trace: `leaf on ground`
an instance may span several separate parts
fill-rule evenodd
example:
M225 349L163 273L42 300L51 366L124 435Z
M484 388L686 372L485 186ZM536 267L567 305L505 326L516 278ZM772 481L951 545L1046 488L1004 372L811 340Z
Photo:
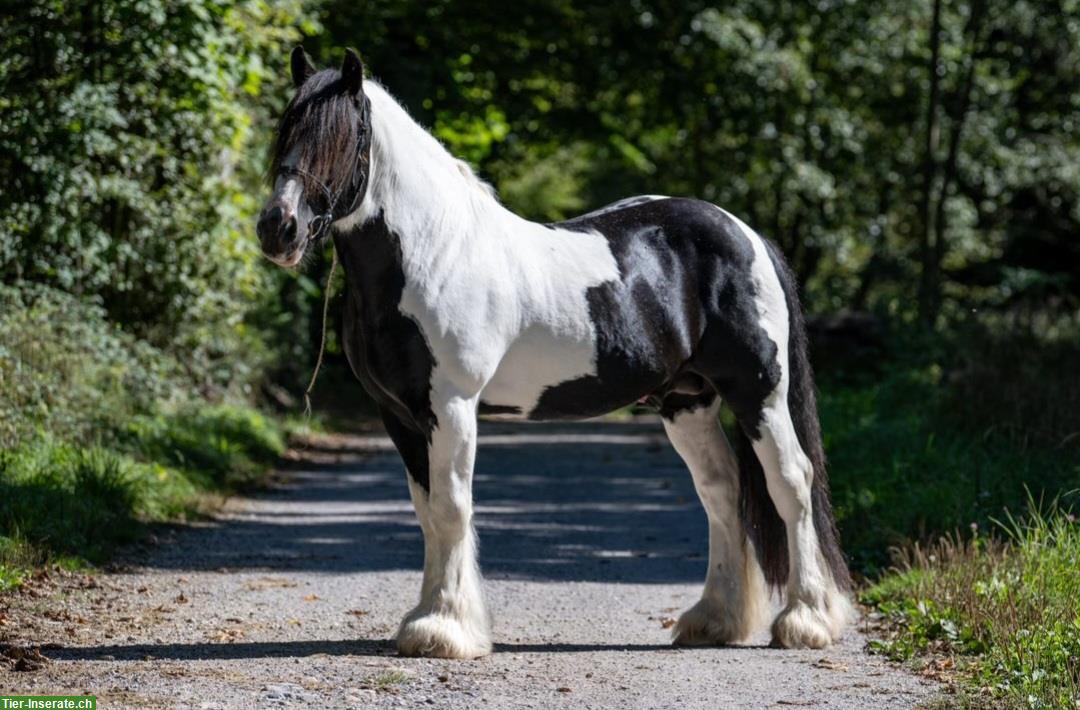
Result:
M275 588L290 588L300 586L297 582L285 578L265 577L247 581L244 586L248 591L260 591Z
M39 647L29 647L9 646L4 648L0 654L14 672L29 672L39 670L48 662L47 658L41 654Z
M676 621L673 617L661 617L660 620L661 627L665 629L670 629L675 625Z
M365 610L356 609L352 610L349 610L344 613L358 617L366 616L369 612Z
M849 666L825 657L823 657L811 665L814 667L829 670L845 672L849 670Z
M212 639L220 642L233 643L245 637L245 630L237 628L225 628L218 630L212 634Z
M312 602L320 600L320 598L316 593L312 593L303 597L304 602Z

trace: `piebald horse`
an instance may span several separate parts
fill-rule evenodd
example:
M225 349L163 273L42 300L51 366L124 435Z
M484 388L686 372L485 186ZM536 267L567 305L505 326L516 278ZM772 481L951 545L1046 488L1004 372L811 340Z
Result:
M659 410L667 434L690 471L709 523L709 564L702 597L676 622L673 641L691 645L725 644L745 639L767 620L770 587L783 591L785 605L771 625L775 645L822 648L838 639L851 614L849 577L833 521L805 333L794 280L777 248L727 211L704 201L651 195L629 198L568 221L550 224L533 223L503 208L487 185L414 121L379 83L366 79L359 56L347 50L341 69L317 71L299 46L290 59L296 92L280 120L273 157L273 191L256 224L262 250L274 263L292 268L321 236L331 235L347 281L342 339L351 368L375 403L406 468L411 497L424 535L424 570L419 604L401 622L396 641L402 654L457 658L484 657L493 647L477 561L471 490L479 414L535 420L590 418L642 401ZM737 457L717 420L724 401L737 419Z

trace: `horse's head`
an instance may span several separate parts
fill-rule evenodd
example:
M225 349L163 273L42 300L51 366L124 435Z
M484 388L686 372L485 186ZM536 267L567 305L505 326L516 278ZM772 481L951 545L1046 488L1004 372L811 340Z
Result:
M316 71L302 48L297 47L291 55L291 70L296 92L281 118L273 150L272 167L273 192L259 216L257 230L264 254L277 264L288 267L298 264L310 244L328 233L331 223L349 214L359 206L366 192L370 165L371 124L369 102L363 91L363 65L354 50L346 50L341 70Z

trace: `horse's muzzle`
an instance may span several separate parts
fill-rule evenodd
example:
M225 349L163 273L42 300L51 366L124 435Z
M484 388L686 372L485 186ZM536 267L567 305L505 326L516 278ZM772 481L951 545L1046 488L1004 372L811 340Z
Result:
M278 260L297 251L301 245L297 220L294 214L288 213L282 205L270 205L260 216L256 226L256 230L263 252L273 259Z

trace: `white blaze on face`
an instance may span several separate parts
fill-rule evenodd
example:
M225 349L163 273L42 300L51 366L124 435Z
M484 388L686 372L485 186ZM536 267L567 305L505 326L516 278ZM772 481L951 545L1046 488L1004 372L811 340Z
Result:
M300 148L293 148L281 163L282 173L276 177L273 192L268 204L277 203L283 206L287 214L297 217L299 228L304 229L311 216L310 208L306 209L306 214L302 215L306 207L303 201L304 191L303 184L299 176L287 172L295 167L299 159Z
M270 260L279 265L287 267L296 266L302 259L306 248L309 225L314 215L312 210L305 199L303 182L298 176L287 171L295 165L299 150L293 149L282 164L283 172L276 177L271 195L263 209L264 214L276 208L281 209L284 214L283 220L296 219L296 233L299 243L290 253L270 253L276 249L281 249L282 245L275 246L272 241L269 246L264 241L264 253Z
M292 175L279 176L275 184L272 200L281 203L288 214L297 215L300 210L300 204L303 193L303 185L297 176Z

